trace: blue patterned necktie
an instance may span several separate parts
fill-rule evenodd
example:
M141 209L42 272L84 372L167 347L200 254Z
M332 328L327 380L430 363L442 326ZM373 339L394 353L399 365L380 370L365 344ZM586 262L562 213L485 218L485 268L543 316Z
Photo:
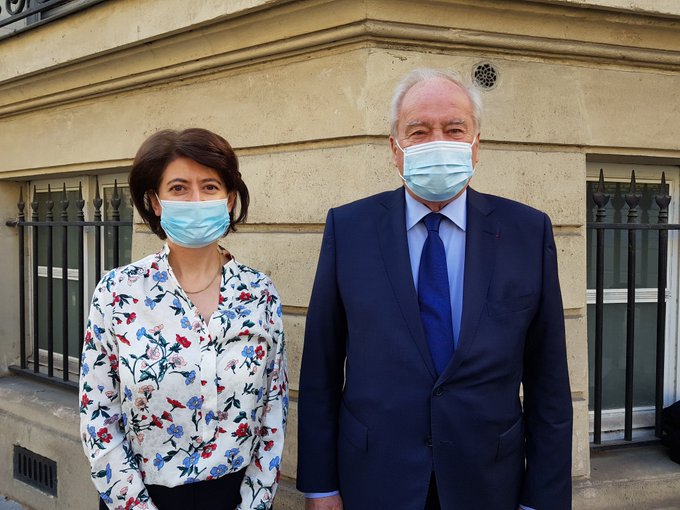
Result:
M454 345L448 274L445 249L439 234L439 226L443 217L438 213L430 213L422 219L428 231L428 236L424 244L420 261L418 287L418 296L421 320L437 374L441 374L451 358Z

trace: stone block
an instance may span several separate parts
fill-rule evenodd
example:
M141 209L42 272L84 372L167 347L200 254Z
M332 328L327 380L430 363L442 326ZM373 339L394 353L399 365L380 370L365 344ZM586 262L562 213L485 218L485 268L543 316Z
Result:
M559 274L564 309L580 309L585 307L585 301L586 297L585 292L586 287L585 260L585 238L582 234L584 228L577 231L562 234L558 230L555 240L557 251Z

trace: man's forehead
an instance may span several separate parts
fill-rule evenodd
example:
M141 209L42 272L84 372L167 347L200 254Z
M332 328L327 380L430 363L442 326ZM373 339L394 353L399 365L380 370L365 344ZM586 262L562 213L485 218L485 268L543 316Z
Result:
M435 123L431 120L422 118L415 118L405 122L404 124L406 127L417 126L429 126ZM454 118L446 120L441 124L448 126L453 125L459 125L463 126L467 124L472 121L462 118Z

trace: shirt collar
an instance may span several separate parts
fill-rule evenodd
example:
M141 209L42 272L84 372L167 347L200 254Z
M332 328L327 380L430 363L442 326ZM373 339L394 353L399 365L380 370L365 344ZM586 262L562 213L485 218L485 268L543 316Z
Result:
M459 197L448 204L438 212L445 216L463 231L466 231L466 224L467 210L466 206L467 192L466 188ZM416 200L404 189L406 201L406 227L407 231L411 229L427 215L432 211L426 206Z

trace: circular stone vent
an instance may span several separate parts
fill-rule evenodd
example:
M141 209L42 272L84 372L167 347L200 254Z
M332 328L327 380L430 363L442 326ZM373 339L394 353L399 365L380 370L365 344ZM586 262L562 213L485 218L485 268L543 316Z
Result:
M485 90L492 90L496 85L499 78L499 73L496 67L490 63L481 63L474 66L473 71L473 80L476 86Z

